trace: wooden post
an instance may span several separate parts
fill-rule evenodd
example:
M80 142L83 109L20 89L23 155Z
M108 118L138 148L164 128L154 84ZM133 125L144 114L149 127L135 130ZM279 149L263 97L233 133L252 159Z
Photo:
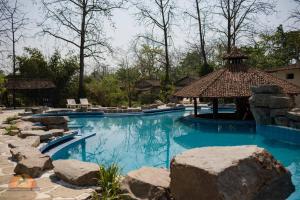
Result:
M219 99L215 98L213 100L213 118L216 119L218 114L218 100Z
M193 98L194 102L194 114L196 118L198 114L197 111L198 108L197 103L197 98Z

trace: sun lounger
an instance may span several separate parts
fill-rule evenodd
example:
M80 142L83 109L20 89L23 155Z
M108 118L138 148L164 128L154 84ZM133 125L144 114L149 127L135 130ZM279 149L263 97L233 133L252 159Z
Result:
M70 109L75 108L79 107L78 106L78 103L77 105L75 99L67 99L67 108L72 108Z
M78 105L82 108L89 108L93 106L87 101L89 100L85 98L81 98L83 99L80 99L80 104Z

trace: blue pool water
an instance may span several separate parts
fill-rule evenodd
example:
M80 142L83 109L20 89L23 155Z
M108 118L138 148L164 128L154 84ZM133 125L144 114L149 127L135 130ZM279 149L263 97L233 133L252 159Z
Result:
M113 163L117 163L121 166L123 174L143 166L168 167L173 156L188 149L199 147L214 146L254 145L257 145L267 149L291 171L294 184L296 185L297 191L288 199L295 200L300 200L300 145L294 145L267 138L266 137L256 133L256 128L254 123L245 123L241 124L233 123L213 123L205 121L195 123L183 117L191 113L187 111L185 112L177 112L145 116L109 117L80 117L72 118L70 125L75 125L80 128L82 134L96 133L96 136L90 138L85 141L75 144L63 149L53 156L53 159L75 159L108 165Z

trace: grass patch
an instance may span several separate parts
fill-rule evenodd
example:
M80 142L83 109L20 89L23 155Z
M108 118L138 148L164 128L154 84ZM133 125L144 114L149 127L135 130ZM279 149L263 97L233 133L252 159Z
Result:
M123 199L120 195L120 185L121 187L120 180L120 168L115 164L112 165L106 168L104 166L100 165L99 168L99 176L98 183L101 188L101 200L110 200ZM96 200L100 199L97 193L95 192L93 196L93 199Z
M5 135L8 135L13 136L17 134L13 131L18 130L18 128L14 125L12 125L10 126L5 128L6 132Z
M5 123L10 124L12 124L12 121L19 119L18 116L14 115L16 116L8 117L5 121Z

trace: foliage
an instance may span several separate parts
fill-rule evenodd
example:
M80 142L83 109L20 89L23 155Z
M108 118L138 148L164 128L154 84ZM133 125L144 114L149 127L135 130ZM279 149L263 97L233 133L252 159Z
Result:
M0 72L0 106L2 103L3 94L7 91L6 90L4 86L5 80L5 75L4 74Z
M75 96L76 89L78 80L77 75L79 68L78 62L75 56L70 56L63 59L61 55L58 51L55 51L48 61L46 59L39 49L24 48L25 54L17 57L18 65L19 76L23 78L43 78L48 79L53 81L56 86L54 92L54 106L58 106L65 105L65 99L71 97ZM25 95L25 98L28 98L31 102L34 97L31 93L30 95Z
M260 40L253 46L246 46L242 49L248 54L250 58L248 62L251 66L265 69L266 68L276 67L280 67L288 65L293 61L300 62L300 31L291 31L285 32L281 24L274 33L269 34L267 33L260 35Z
M12 121L19 119L18 116L14 115L16 116L8 117L5 121L5 123L10 124L12 123Z
M124 92L125 91L122 91L120 87L121 85L119 81L116 76L117 75L112 74L105 76L100 80L96 79L93 79L93 78L86 83L86 89L87 95L91 100L92 102L96 104L100 104L102 106L116 106L121 105L125 103L126 96Z
M99 178L98 183L102 190L101 193L101 199L104 200L110 200L121 199L120 194L120 170L119 168L115 163L107 168L101 165L99 167Z
M13 136L17 134L13 131L18 130L16 126L14 125L10 125L10 126L5 128L6 133L4 134L6 135Z
M140 75L137 69L138 68L130 68L123 65L116 73L118 80L122 83L122 87L125 92L127 97L128 105L130 108L132 105L132 101L133 97L135 94L135 85Z

